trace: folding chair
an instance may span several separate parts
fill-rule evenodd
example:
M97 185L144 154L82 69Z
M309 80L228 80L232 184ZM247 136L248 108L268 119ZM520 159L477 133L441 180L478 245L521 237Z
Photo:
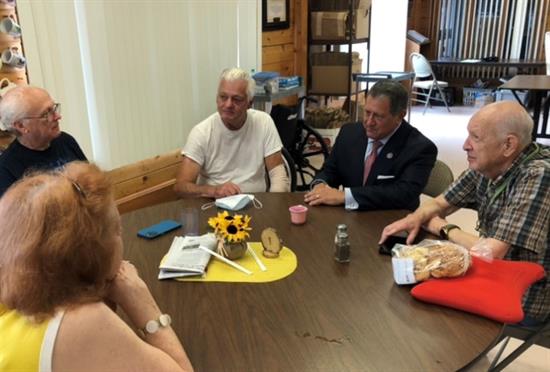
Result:
M448 87L448 83L446 82L437 80L429 62L424 56L418 53L411 53L410 58L415 73L415 77L412 84L411 101L425 103L423 114L425 114L428 105L429 103L431 108L430 100L435 100L443 102L450 113L450 111L444 95L442 89ZM435 87L439 93L439 97L432 95ZM425 90L429 90L429 92L425 94ZM417 80L420 79L428 79L426 80Z
M502 370L511 363L530 347L535 344L546 348L550 348L550 317L549 315L543 324L535 327L529 327L517 325L505 325L505 326L498 342L505 340L497 353L488 370L489 371L500 371ZM499 363L499 360L511 337L518 339L525 341L520 345Z

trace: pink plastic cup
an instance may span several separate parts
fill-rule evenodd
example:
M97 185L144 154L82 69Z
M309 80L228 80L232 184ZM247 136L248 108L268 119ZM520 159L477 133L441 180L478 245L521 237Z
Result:
M308 209L306 206L300 205L296 205L289 208L291 221L294 224L303 224L306 222Z

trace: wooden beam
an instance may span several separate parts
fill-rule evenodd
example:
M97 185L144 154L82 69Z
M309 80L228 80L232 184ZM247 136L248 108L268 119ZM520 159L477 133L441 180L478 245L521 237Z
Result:
M166 154L160 155L118 168L112 170L107 173L113 185L115 200L120 213L124 213L133 210L163 202L178 199L173 189L178 168L181 162L181 157L180 150L175 150Z
M175 179L171 179L162 183L127 196L115 201L120 214L123 214L149 206L159 204L165 202L177 200L178 198L174 191Z

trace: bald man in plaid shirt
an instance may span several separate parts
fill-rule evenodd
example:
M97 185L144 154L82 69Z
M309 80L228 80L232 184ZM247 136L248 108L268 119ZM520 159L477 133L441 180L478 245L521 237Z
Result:
M389 236L401 231L409 231L408 244L412 243L421 228L468 248L474 253L478 250L480 238L484 238L484 244L494 258L535 262L543 265L547 276L531 286L523 299L525 317L521 324L534 325L542 323L550 315L550 259L549 236L550 210L550 148L531 141L533 122L528 113L516 102L506 101L486 105L472 117L468 125L468 136L463 146L467 154L469 168L440 196L423 204L412 214L387 226L382 233L381 243ZM459 226L448 223L444 218L460 208L470 208L478 211L477 236L461 230Z

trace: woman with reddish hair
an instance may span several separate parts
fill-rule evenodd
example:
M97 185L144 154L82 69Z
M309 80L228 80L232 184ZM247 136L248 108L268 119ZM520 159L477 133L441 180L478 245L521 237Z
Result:
M162 314L152 295L132 264L122 260L122 247L120 218L114 202L110 185L105 175L97 166L80 162L69 163L62 171L31 175L20 180L9 189L0 200L0 335L0 370L51 371L191 371L192 367L182 346L170 325L171 319L167 314ZM123 310L141 338L104 302L114 303Z

